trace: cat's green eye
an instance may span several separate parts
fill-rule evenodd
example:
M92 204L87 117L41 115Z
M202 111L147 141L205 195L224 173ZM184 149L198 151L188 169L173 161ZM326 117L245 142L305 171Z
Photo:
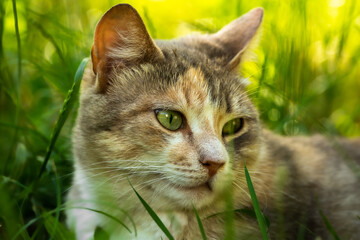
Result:
M223 128L222 133L223 136L227 136L232 135L240 131L243 127L244 123L244 119L242 118L236 118L229 121L225 124Z
M169 130L173 131L177 130L182 127L183 119L182 114L176 111L168 110L156 110L155 113L158 120L161 125L165 128Z

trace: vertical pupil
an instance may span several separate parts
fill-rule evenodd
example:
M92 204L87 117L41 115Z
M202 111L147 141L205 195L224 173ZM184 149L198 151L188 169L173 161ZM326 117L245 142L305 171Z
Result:
M169 124L170 123L171 125L173 118L173 114L170 114Z

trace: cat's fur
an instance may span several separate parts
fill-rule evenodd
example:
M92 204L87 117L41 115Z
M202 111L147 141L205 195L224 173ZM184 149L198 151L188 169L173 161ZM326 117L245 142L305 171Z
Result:
M208 216L225 211L227 192L233 192L233 209L252 208L244 172L245 161L249 171L262 209L270 221L269 235L273 239L294 239L304 230L304 239L314 239L317 235L329 240L329 233L319 213L321 209L342 239L355 239L360 236L360 186L355 166L360 159L360 140L329 140L322 136L304 137L282 137L262 129L257 112L246 93L246 84L236 73L243 51L256 32L262 20L263 9L255 9L231 23L215 34L195 36L168 41L152 41L136 11L129 5L122 4L114 7L106 13L97 26L92 53L92 61L83 78L78 118L73 134L73 144L75 160L75 175L72 189L68 197L68 225L74 228L78 239L91 239L97 226L101 227L115 239L135 239L134 232L130 233L119 223L104 215L84 208L94 209L111 214L133 229L129 216L135 221L138 239L165 239L164 234L150 217L129 185L129 181L160 217L176 239L201 239L200 232L193 209L193 205L198 211L209 239L223 239L225 234L224 213L207 219ZM237 214L235 219L236 239L260 239L261 235L255 218L242 214ZM155 117L155 109L169 109L182 112L185 122L182 128L176 131L170 131L161 126ZM222 129L225 123L236 117L245 118L244 128L233 136L222 137ZM219 168L214 176L209 176L210 169L203 161L218 164Z

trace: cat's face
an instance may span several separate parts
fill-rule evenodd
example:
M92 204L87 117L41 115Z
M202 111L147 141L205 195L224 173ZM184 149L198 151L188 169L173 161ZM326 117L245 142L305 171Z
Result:
M149 37L137 13L127 5L119 5L107 12L98 25L92 55L93 68L88 70L82 86L81 105L77 126L74 132L74 150L82 167L89 176L90 181L101 181L112 189L114 198L119 198L125 194L130 194L127 178L147 201L160 199L162 204L189 208L192 204L199 208L210 203L223 192L230 172L234 174L233 178L237 179L246 160L250 166L256 157L259 131L258 115L246 93L244 81L236 76L233 71L235 66L239 63L240 53L248 41L242 43L234 42L229 34L231 27L227 26L217 34L176 40L171 42L153 42ZM262 12L258 11L247 17L249 21L254 21L250 39L259 25ZM227 49L218 44L228 41L228 46L241 50ZM128 20L125 27L119 27L124 17ZM109 36L109 29L114 29L115 34Z

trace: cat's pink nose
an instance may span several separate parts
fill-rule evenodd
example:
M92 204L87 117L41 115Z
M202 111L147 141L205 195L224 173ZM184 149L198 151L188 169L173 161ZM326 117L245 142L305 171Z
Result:
M208 169L208 173L210 177L214 176L220 168L224 165L225 161L220 159L204 158L202 158L201 157L200 162L204 167Z

